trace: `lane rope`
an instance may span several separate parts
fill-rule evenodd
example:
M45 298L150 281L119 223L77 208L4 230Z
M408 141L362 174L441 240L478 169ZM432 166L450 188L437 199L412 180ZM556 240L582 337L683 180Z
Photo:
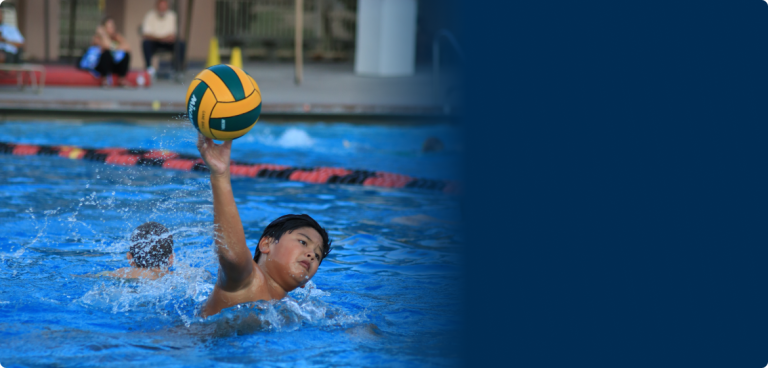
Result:
M452 181L415 178L405 175L379 171L360 170L331 167L317 167L303 168L284 165L244 163L232 160L230 164L230 171L233 176L280 179L318 184L341 184L397 188L410 188L434 190L455 194L459 192L458 182ZM118 148L85 148L67 145L40 145L0 142L0 154L9 154L19 156L39 155L44 156L56 156L70 159L94 161L123 166L146 166L174 170L209 172L208 168L199 156L177 153L166 150L153 150Z

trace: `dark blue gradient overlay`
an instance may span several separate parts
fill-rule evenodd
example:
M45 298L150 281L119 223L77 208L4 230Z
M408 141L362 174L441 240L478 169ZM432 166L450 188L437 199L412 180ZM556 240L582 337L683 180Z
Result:
M653 1L463 2L464 36L468 56L466 105L463 123L467 151L465 211L467 283L464 355L467 366L554 367L764 367L768 361L768 180L768 4L760 0L728 1Z

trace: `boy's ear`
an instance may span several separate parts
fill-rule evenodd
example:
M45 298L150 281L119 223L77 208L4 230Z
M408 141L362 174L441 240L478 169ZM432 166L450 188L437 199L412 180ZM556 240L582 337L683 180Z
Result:
M270 251L271 246L274 240L270 237L263 237L257 246L262 254L268 254Z
M169 267L173 265L174 259L174 254L172 254L169 256L168 265Z
M127 252L127 258L130 262L130 266L131 266L135 267L136 265L134 261L133 262L133 257L131 253L132 252Z

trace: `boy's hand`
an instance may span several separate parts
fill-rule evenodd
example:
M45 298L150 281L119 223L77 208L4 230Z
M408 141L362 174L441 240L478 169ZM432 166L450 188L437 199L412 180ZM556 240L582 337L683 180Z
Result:
M199 133L198 136L197 146L201 154L201 156L209 169L212 177L216 176L217 177L229 176L230 170L230 158L232 141L226 141L222 144L215 144L212 139L206 137Z

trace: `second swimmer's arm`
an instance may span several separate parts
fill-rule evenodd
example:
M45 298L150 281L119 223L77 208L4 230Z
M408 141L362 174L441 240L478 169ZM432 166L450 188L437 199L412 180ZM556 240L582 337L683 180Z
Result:
M232 141L227 141L219 145L215 144L210 138L206 138L199 134L198 141L198 148L210 171L212 192L213 192L214 216L216 250L218 255L220 266L217 285L226 291L235 291L246 287L250 281L253 270L253 264L250 251L247 247L242 223L235 203L230 178L230 157Z

